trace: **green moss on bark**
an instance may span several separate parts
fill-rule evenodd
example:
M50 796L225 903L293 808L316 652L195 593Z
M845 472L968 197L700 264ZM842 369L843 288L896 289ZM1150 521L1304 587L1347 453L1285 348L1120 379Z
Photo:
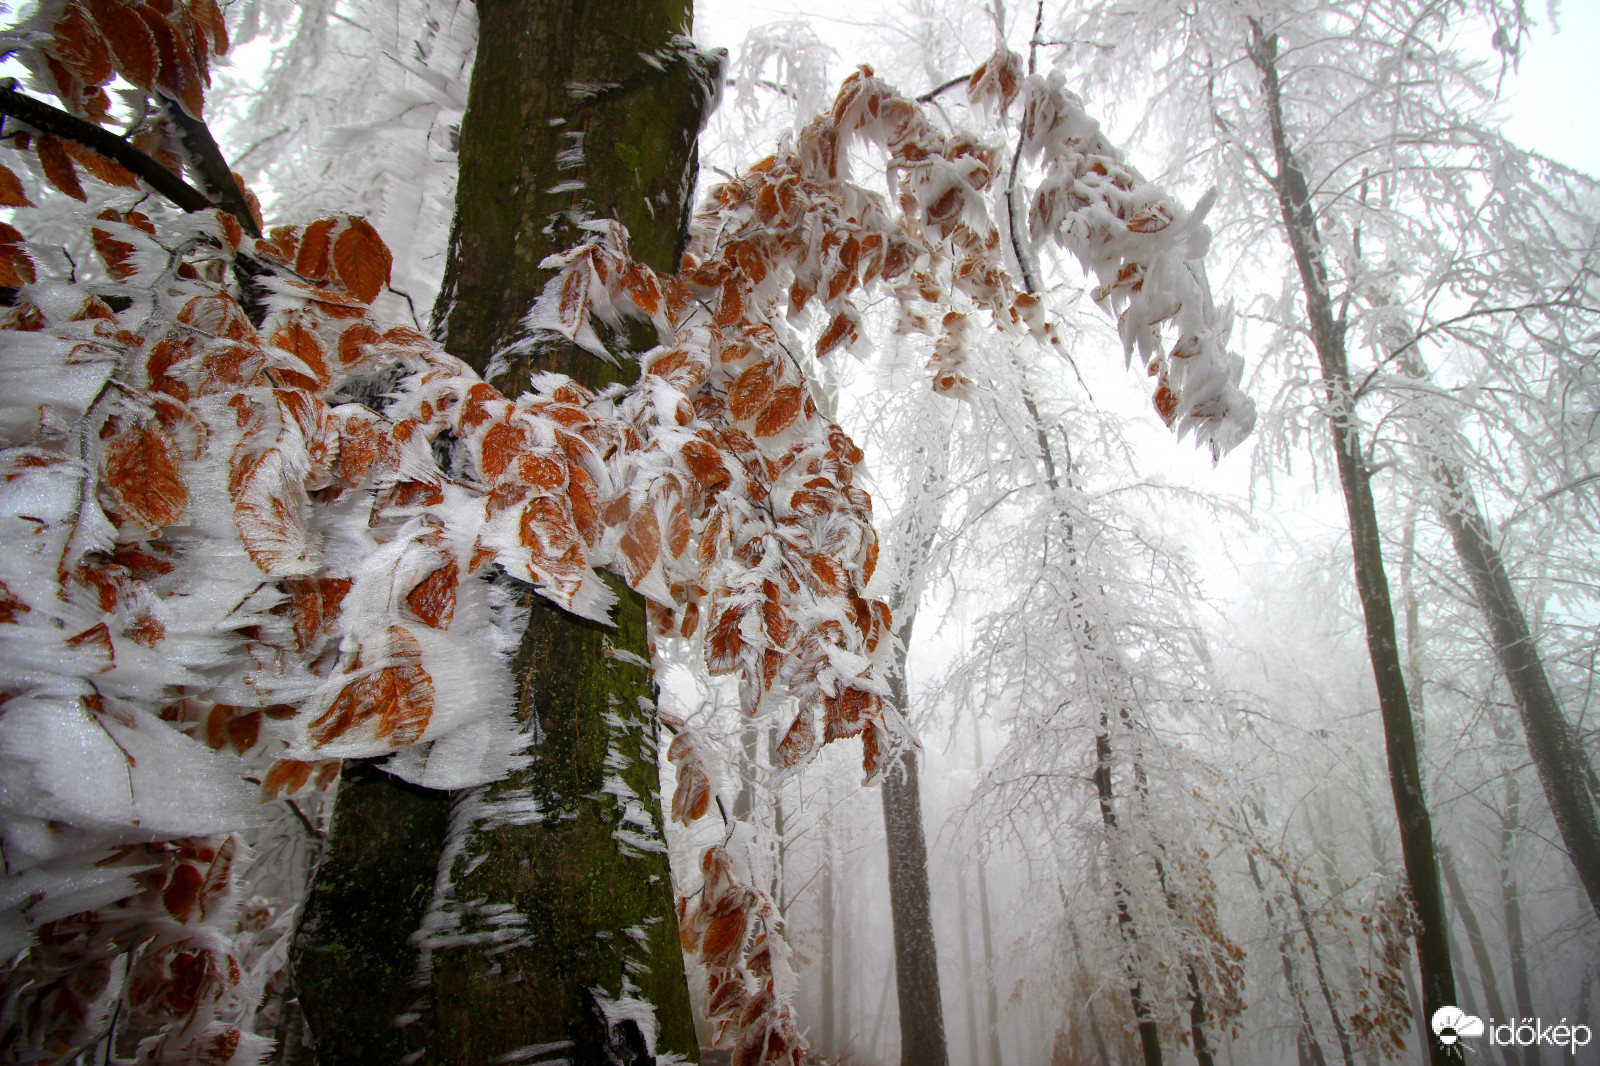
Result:
M518 715L536 737L533 765L492 786L458 797L449 909L457 939L432 945L429 997L413 1007L396 988L417 971L418 884L425 869L428 906L447 828L440 803L428 819L410 813L415 791L383 777L340 791L330 854L319 875L297 957L321 1064L393 1062L415 1047L423 1064L487 1064L528 1046L571 1044L554 1054L578 1064L646 1063L639 1032L606 1005L626 993L653 1005L659 1050L694 1058L696 1046L677 932L657 787L657 754L643 600L610 577L619 599L614 630L567 615L520 587L530 620L515 661ZM611 365L561 340L530 336L524 320L549 276L538 263L584 237L583 220L615 217L631 230L634 256L663 272L678 266L693 187L695 141L715 67L686 42L691 8L685 0L566 0L538 3L478 0L479 45L461 137L457 211L435 325L448 350L484 373L497 353L508 357L493 384L515 396L535 371L559 371L593 388L636 378L634 354L653 342L647 335L613 338L625 357ZM410 854L387 875L350 868L367 861L374 847ZM538 820L495 818L496 805L510 800L539 812ZM392 1029L395 1013L419 1015L405 1030ZM361 1006L336 1002L358 986Z

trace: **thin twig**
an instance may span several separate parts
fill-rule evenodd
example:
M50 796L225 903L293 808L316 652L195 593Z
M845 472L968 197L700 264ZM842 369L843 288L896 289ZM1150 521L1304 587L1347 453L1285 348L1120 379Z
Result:
M930 102L949 89L970 79L971 73L952 78L929 91L917 97L917 102L924 103Z

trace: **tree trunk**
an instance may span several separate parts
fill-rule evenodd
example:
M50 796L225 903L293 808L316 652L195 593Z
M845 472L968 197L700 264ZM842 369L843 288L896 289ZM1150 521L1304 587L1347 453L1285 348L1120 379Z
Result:
M1085 1002L1084 1006L1087 1016L1099 1066L1111 1066L1110 1057L1099 1024L1091 995ZM1074 923L1068 918L1068 928L1077 966L1080 972L1087 973L1084 962L1080 939Z
M989 902L985 869L981 857L977 864L977 875L981 933L984 952L984 964L986 995L986 1025L989 1060L989 1066L1002 1066L1002 1058L999 1036L999 1012L996 979L995 955L993 945L991 912Z
M693 1058L696 1049L661 826L652 679L636 660L649 657L642 599L610 578L619 598L614 629L566 615L519 584L514 593L529 610L528 627L513 663L517 719L536 742L531 765L492 785L452 796L414 788L364 765L349 768L338 797L329 851L308 901L294 960L301 996L322 1064L414 1062L477 1066L545 1049L577 1064L650 1063L649 1047ZM479 43L461 135L457 210L434 328L449 350L516 396L534 371L559 371L594 389L637 373L630 359L613 366L567 344L530 336L524 320L549 275L538 263L581 237L585 218L615 217L631 230L633 255L662 272L676 268L693 188L695 136L704 117L710 65L686 43L691 11L685 0L555 0L539 4L478 0ZM594 94L575 94L573 85L606 86Z
M1491 1018L1509 1019L1497 982L1488 945L1476 914L1464 889L1450 851L1442 846L1439 852L1441 868L1448 891L1466 932L1468 943L1481 978L1483 989Z
M1521 916L1519 888L1514 874L1515 844L1520 821L1520 789L1513 772L1508 770L1506 780L1506 805L1501 814L1499 845L1499 867L1502 907L1508 945L1513 990L1519 1019L1533 1019L1535 1015ZM1539 1066L1541 1059L1537 1045L1528 1045L1521 1048L1523 1066Z
M1442 495L1440 511L1489 627L1495 655L1517 704L1528 749L1561 838L1596 915L1600 918L1600 811L1589 784L1593 771L1579 741L1557 702L1536 644L1480 508L1464 472L1437 456L1431 464Z
M825 816L824 835L824 862L821 885L821 998L819 1050L824 1057L836 1057L837 1038L835 1027L835 917L834 852L830 818Z
M892 759L884 771L881 789L887 842L889 882L895 952L895 971L900 1019L902 1066L944 1066L947 1061L935 940L931 920L931 905L915 751L908 749Z
M1127 969L1129 995L1145 1066L1161 1066L1162 1060L1158 1026L1144 989L1137 962L1138 931L1128 903L1128 892L1113 861L1113 888L1117 924L1128 953L1129 963ZM1106 714L1102 711L1099 728L1095 738L1095 769L1093 775L1100 815L1110 845L1114 847L1118 831L1118 819L1115 809L1112 775L1112 750Z
M1380 534L1368 471L1361 452L1345 344L1345 321L1334 317L1326 264L1305 176L1288 143L1276 68L1277 40L1253 21L1249 54L1260 72L1278 173L1274 181L1285 231L1301 278L1312 338L1320 363L1341 486L1349 518L1356 582L1363 610L1368 646L1384 727L1390 781L1399 825L1403 860L1418 925L1416 938L1425 1014L1456 1002L1454 982L1445 934L1445 908L1417 752L1416 733L1404 681L1392 604L1383 565ZM1438 1066L1451 1061L1445 1046L1428 1040L1431 1061Z
M946 1066L947 1056L935 938L931 918L931 897L915 750L908 749L887 760L880 787L884 818L901 1045L901 1066ZM902 649L908 647L916 617L916 605L899 598L891 605L898 622L896 633ZM892 700L905 713L909 708L904 654L890 678Z
M975 976L970 947L971 937L966 871L964 863L957 866L958 914L960 923L962 980L965 1011L968 1032L969 1066L983 1066L978 1036L980 1027L973 985Z
M1288 931L1284 929L1277 935L1281 968L1289 995L1295 1005L1299 1021L1296 1040L1298 1061L1309 1066L1326 1066L1326 1061L1305 1003L1305 995L1296 976L1293 961L1294 951ZM1262 901L1269 927L1276 927L1272 904L1268 896L1253 852L1246 851L1249 874Z

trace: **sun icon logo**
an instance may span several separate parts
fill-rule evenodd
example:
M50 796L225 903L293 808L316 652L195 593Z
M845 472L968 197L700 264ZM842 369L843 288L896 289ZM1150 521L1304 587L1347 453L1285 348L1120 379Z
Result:
M1463 1037L1477 1037L1483 1035L1485 1028L1483 1021L1478 1017L1467 1014L1456 1006L1445 1006L1436 1011L1431 1018L1431 1029L1441 1044L1447 1048L1453 1046Z

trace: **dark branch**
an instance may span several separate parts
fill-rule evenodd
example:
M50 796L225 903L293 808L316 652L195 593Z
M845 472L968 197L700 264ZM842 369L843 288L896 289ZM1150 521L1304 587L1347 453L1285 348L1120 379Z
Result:
M949 89L970 79L971 73L952 78L938 86L916 98L917 102L924 103L930 102Z
M169 118L178 129L191 167L213 202L219 207L234 215L246 232L259 239L262 235L242 189L205 122L187 114L176 101L162 95L161 100Z
M38 131L67 138L123 166L155 191L186 212L208 210L217 206L204 195L140 150L113 134L71 114L8 88L0 88L0 113L20 120Z

